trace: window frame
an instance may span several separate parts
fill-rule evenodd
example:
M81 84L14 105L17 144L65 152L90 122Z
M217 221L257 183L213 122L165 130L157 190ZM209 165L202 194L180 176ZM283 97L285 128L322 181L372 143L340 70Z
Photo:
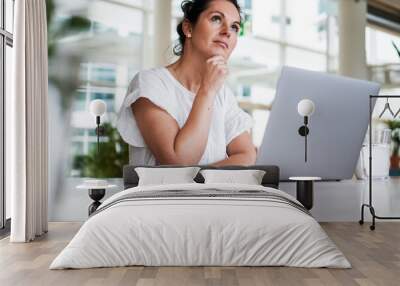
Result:
M6 0L0 0L1 10L0 33L0 56L1 60L0 77L0 116L1 120L0 129L0 237L9 233L10 227L10 219L6 219L6 199L5 176L5 156L6 152L5 147L5 136L6 122L5 114L6 92L6 61L7 57L6 53L7 47L13 48L13 34L6 30ZM10 2L14 6L12 10L14 14L15 0L13 0ZM12 18L14 15L11 15Z

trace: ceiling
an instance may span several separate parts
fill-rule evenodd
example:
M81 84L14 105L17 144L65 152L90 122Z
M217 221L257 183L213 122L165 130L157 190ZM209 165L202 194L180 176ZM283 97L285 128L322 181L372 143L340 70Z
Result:
M400 1L398 0L368 0L368 5L376 6L377 7L381 7L382 9L386 9L393 12L397 12L392 10L397 10L398 15L400 12Z
M400 33L400 0L368 0L368 22L377 25L393 32Z

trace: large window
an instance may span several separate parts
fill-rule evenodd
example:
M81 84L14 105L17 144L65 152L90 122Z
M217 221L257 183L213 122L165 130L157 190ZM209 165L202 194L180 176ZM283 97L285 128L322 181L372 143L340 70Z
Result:
M370 65L383 65L387 64L400 63L400 56L397 52L393 44L395 44L400 50L400 34L396 34L393 32L386 31L373 26L368 26L366 30L366 41L367 63Z
M4 228L6 224L6 220L10 217L10 196L5 185L5 170L6 172L5 163L5 130L6 126L5 117L5 112L6 100L9 96L11 92L12 53L13 39L13 26L14 4L14 0L0 0L0 56L1 60L0 77L0 142L0 228Z
M381 92L383 94L393 94L395 95L400 94L400 55L396 50L395 46L400 50L400 33L397 33L390 31L371 25L369 25L366 30L366 47L367 61L370 79L374 81L378 82L382 85ZM385 101L381 100L376 102L375 110L377 117L379 114L379 110L383 110ZM390 105L396 112L400 107L400 100L391 100ZM383 119L391 120L393 119L388 113L383 115Z

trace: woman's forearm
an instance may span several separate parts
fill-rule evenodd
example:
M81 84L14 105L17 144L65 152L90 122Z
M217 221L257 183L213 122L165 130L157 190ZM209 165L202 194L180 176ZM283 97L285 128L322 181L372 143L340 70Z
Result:
M214 94L204 89L200 88L194 100L191 112L190 113L185 124L178 133L175 139L174 146L174 151L176 155L177 161L176 163L191 164L197 164L200 160L205 150L207 144L209 131L211 123L215 96Z
M256 160L256 153L254 152L245 152L241 153L233 154L232 155L225 159L214 163L210 165L217 167L231 165L243 165L247 166L250 165L254 165Z

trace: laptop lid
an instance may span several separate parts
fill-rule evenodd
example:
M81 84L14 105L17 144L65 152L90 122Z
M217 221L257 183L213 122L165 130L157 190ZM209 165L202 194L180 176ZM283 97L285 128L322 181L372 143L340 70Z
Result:
M256 164L265 165L276 165L280 167L280 180L287 180L292 176L317 176L325 180L335 180L348 179L352 177L369 123L369 95L378 95L380 88L379 84L340 76L288 67L284 67L279 80L276 95L257 158ZM299 127L303 125L303 117L298 114L297 106L300 101L305 98L312 100L316 106L314 112L309 118L308 127L310 131L307 140L308 149L307 162L305 162L305 140L298 132Z

